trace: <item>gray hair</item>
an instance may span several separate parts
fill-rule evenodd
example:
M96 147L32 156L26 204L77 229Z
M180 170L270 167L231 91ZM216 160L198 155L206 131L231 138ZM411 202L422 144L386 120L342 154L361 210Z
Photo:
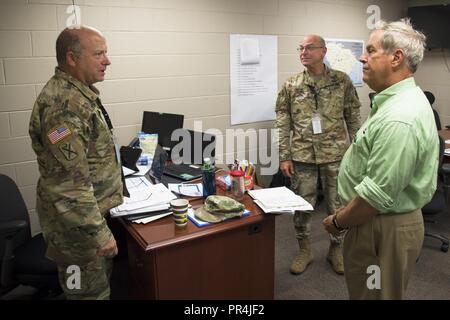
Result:
M406 65L413 73L417 70L419 63L422 61L426 44L426 36L421 32L414 29L410 21L407 17L398 21L388 23L382 20L378 21L374 30L380 30L384 31L383 35L381 36L380 43L383 50L389 53L393 52L396 49L403 49L406 59Z

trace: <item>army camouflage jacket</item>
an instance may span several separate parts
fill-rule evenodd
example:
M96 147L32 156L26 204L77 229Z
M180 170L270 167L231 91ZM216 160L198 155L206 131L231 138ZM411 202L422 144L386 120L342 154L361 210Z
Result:
M284 84L278 95L276 106L276 119L275 126L278 130L279 138L280 161L290 160L318 164L329 163L341 160L349 144L347 133L352 140L360 126L360 103L355 89L349 77L343 72L331 69L325 66L325 72L321 79L316 83L306 70L288 79ZM322 133L313 134L312 120L313 114L318 114L321 119ZM290 142L290 134L293 130L292 140Z
M96 250L104 245L113 237L103 217L109 210L123 202L122 193L121 169L116 154L112 134L99 107L98 91L93 87L89 87L56 67L54 76L49 80L35 102L30 121L29 131L39 167L40 176L37 188L37 199L36 208L47 244L47 256L60 263L77 264L87 263L96 257Z

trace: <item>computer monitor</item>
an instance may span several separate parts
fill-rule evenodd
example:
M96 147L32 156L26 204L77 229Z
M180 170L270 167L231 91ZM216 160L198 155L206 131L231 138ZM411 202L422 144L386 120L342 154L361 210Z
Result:
M203 158L207 157L211 158L211 161L214 162L215 152L215 136L207 133L194 131L193 130L183 129L180 133L184 132L184 134L180 134L174 146L176 146L174 150L176 152L172 154L172 161L176 163L180 163L199 165L203 164ZM189 155L185 155L184 151L189 151ZM183 157L180 161L179 156ZM187 141L183 140L188 137Z
M145 133L152 134L158 133L158 144L161 145L164 150L170 152L173 147L177 142L175 141L171 141L171 136L173 131L177 129L183 128L184 115L174 114L168 113L164 113L149 111L144 111L143 115L142 126L141 131Z

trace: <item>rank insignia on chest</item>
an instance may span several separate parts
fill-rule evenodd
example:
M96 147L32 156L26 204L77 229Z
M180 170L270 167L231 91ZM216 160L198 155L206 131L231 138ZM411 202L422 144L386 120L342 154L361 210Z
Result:
M71 131L70 130L67 126L62 125L54 129L47 135L49 139L52 144L56 144L58 142L71 135Z

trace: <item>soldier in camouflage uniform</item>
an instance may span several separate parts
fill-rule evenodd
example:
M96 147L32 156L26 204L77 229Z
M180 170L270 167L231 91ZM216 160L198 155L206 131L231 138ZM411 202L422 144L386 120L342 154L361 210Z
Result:
M300 59L306 70L288 79L284 84L278 95L276 106L276 127L279 131L280 168L284 175L290 177L292 183L291 188L315 207L317 194L317 183L319 170L329 214L333 214L340 205L337 195L337 179L340 162L349 144L348 135L352 139L360 126L360 103L355 89L350 79L345 73L331 69L324 65L323 60L327 51L324 39L316 35L309 35L304 38L298 49L300 53ZM296 211L294 217L294 222L296 234L300 249L291 266L290 271L294 274L301 274L313 260L309 238L313 211ZM344 274L341 245L342 236L337 237L330 234L331 242L327 259L338 274ZM294 134L290 140L291 130Z
M121 178L121 169L114 144L111 123L98 96L99 92L91 85L104 79L105 71L110 62L106 54L106 43L104 37L96 30L86 27L76 29L66 29L61 32L56 43L58 66L53 77L49 80L36 100L31 116L29 132L32 140L32 146L37 156L40 174L37 189L37 202L36 207L42 229L47 245L47 256L57 263L59 274L59 279L67 299L108 299L110 294L109 279L112 268L112 259L118 251L115 239L104 218L110 209L122 203L123 184ZM72 265L78 266L81 285L78 285L67 268Z

